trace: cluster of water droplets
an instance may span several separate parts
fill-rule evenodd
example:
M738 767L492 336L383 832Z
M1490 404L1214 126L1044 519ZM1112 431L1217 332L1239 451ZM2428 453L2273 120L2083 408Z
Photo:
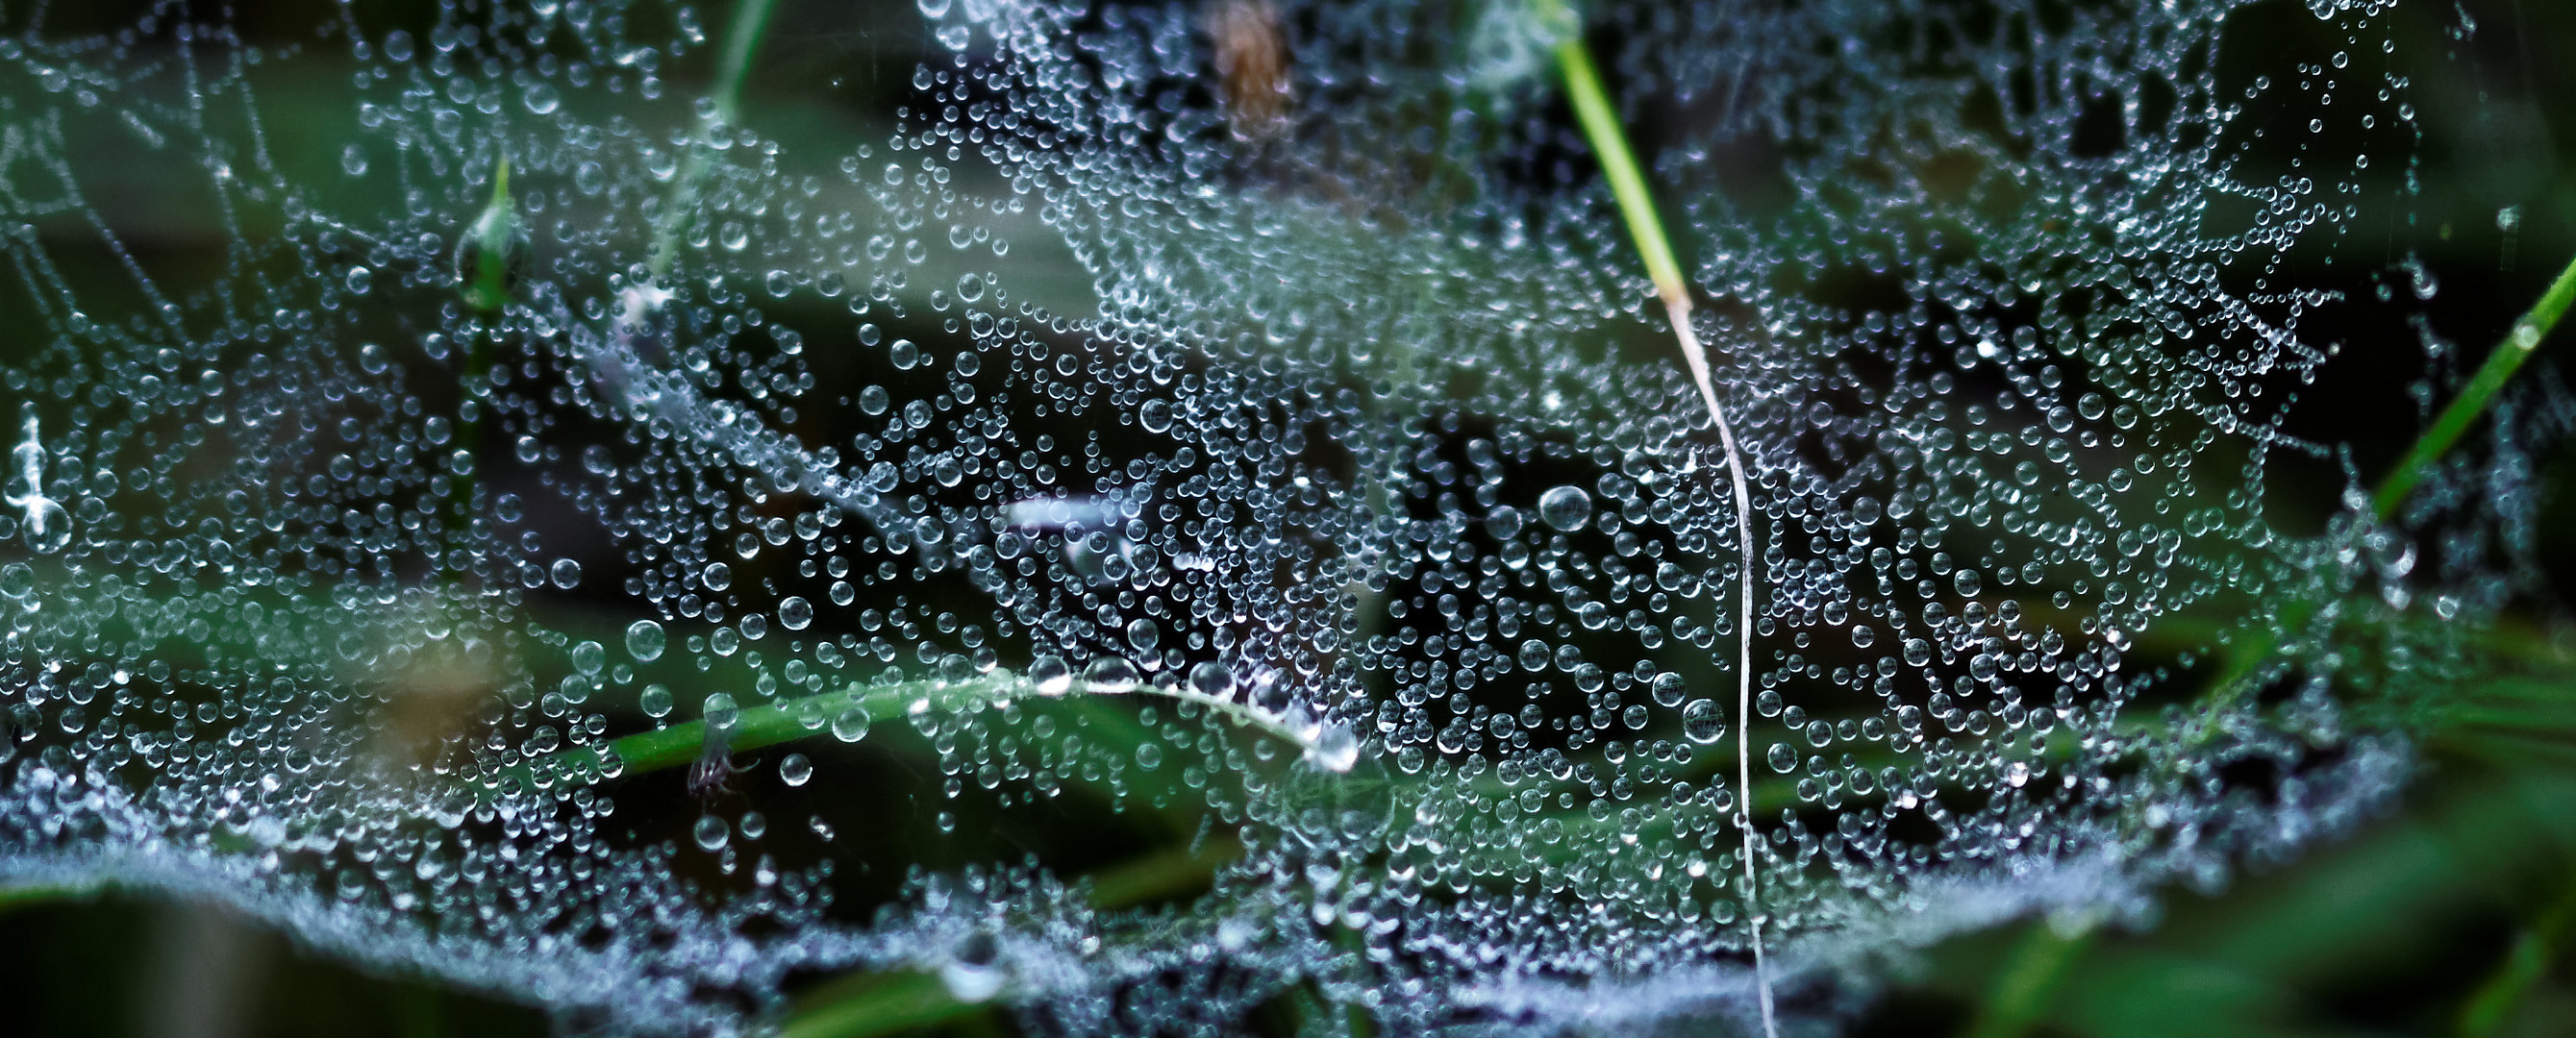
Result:
M0 43L22 340L4 375L26 410L6 489L0 874L18 882L113 882L223 898L325 947L546 1003L572 1028L732 1031L779 1019L791 979L831 970L915 970L1068 1031L1219 1028L1288 1002L1338 1005L1400 1030L1745 1013L1766 981L1807 1014L1887 950L2026 912L2140 920L2168 878L2206 881L2349 824L2403 775L2404 740L2343 718L2313 605L2361 587L2400 613L2422 591L2461 624L2501 604L2492 574L2413 575L2403 534L2353 515L2310 537L2274 531L2261 488L2292 401L2328 357L2299 322L2338 299L2284 272L2292 249L2334 247L2370 158L2295 148L2278 179L2217 54L2233 4L1813 3L1121 6L929 1L894 131L836 117L766 137L760 108L697 100L663 78L719 49L717 11L554 1L446 6L428 27L339 22L279 47L172 7L106 37ZM1577 28L1601 42L1633 125L1692 128L1650 141L1744 458L1721 455L1546 57ZM2164 635L2177 617L2280 614L2290 697L2196 698L2211 634ZM2394 127L2412 114L2339 54L2311 77ZM2359 7L2314 12L2359 46L2386 33ZM1754 486L1749 558L1726 476L1740 462ZM1749 969L1756 920L1775 945L1768 979ZM1742 639L1756 665L1749 714L1736 705ZM281 125L288 104L346 118Z

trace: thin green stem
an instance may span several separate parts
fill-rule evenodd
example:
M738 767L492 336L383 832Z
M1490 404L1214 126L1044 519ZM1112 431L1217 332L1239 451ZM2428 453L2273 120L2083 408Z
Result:
M2465 1004L2456 1032L2463 1038L2485 1038L2502 1032L2528 991L2545 977L2571 931L2576 931L2576 883L2572 885L2524 932L2493 973L2483 981Z
M1973 1038L2019 1038L2043 1017L2070 967L2090 942L2093 931L2089 928L2069 936L2043 920L2034 923L2001 971L1968 1034Z
M2374 514L2383 521L2392 518L2412 490L2478 417L2576 301L2576 261L2571 261L2532 308L2517 320L2503 341L2497 345L2460 393L2414 443L2401 462L2385 478L2373 497Z
M490 315L508 304L510 274L518 233L510 185L511 163L505 155L497 161L490 200L466 233L466 242L460 245L460 256L472 262L459 264L460 296L478 313ZM460 381L455 443L466 455L467 464L453 476L447 527L460 536L470 530L479 475L483 404L479 396L489 377L491 346L490 329L478 322L469 328L458 346L464 353ZM471 257L464 257L464 244L471 244Z
M710 96L719 118L730 122L737 119L741 89L760 45L764 39L777 7L777 0L742 0L735 8L721 54L713 92Z
M1761 932L1768 922L1759 894L1750 765L1752 678L1751 647L1756 566L1747 466L1715 389L1705 351L1689 318L1694 304L1663 227L1653 196L1582 37L1580 24L1558 0L1538 0L1538 16L1564 35L1553 50L1579 123L1600 162L1627 227L1665 308L1691 377L1719 435L1732 483L1740 564L1738 624L1737 799L1743 813L1737 822L1741 834L1746 917L1765 1036L1777 1037L1776 1012Z
M1654 197L1621 127L1596 68L1578 32L1556 46L1555 55L1578 120L1601 165L1626 224L1651 280L1667 303L1688 297L1686 284L1661 223Z
M844 713L855 708L864 711L868 721L915 710L948 709L999 702L1027 684L1013 675L998 675L966 682L913 681L881 686L859 686L764 706L740 709L723 744L731 751L746 751L803 738L829 729ZM642 773L691 764L705 751L707 722L701 719L622 737L601 747L583 746L558 750L499 771L485 784L497 790L514 792L600 778Z
M985 1004L959 1000L939 977L927 973L900 972L872 976L864 986L819 1002L792 1015L778 1031L780 1038L866 1038L940 1023L982 1010Z
M460 270L464 299L477 310L487 312L498 310L508 302L509 278L517 229L510 187L510 160L505 156L498 160L491 197L467 233L473 247L471 269Z
M2396 466L2383 479L2372 498L2373 516L2383 523L2392 519L2412 491L2476 420L2576 302L2576 260L2571 260L2540 298L2513 326L2459 393L2418 438ZM2192 737L2195 742L2215 733L2217 717L2244 693L2254 678L2279 651L2279 642L2271 632L2257 629L2231 651L2226 665L2205 693ZM2322 606L2309 600L2289 603L2273 617L2273 630L2296 629L2313 617Z
M1020 698L1055 698L1066 694L1109 695L1131 693L1192 703L1298 747L1317 765L1339 772L1350 767L1312 732L1302 731L1250 705L1181 688L1146 684L1127 689L1067 687L1053 690L1014 673L999 672L963 681L918 680L879 686L860 686L783 701L772 705L740 709L719 743L729 751L746 751L806 738L831 729L840 717L854 708L863 711L867 720L937 710L977 709ZM705 719L624 736L601 746L580 746L554 751L492 773L484 786L495 791L517 791L660 770L694 763L709 746Z
M963 1001L933 974L910 970L856 975L837 979L801 999L802 1006L782 1024L781 1038L866 1038L953 1019L981 1010L988 1003ZM1217 868L1240 857L1243 846L1231 839L1219 838L1191 846L1177 846L1091 875L1089 901L1097 909L1114 909L1169 897L1205 883Z
M719 57L706 116L699 121L694 141L664 201L647 264L654 281L666 276L675 260L678 241L689 225L709 163L706 142L716 124L739 124L741 90L775 13L778 0L742 0L735 7Z
M26 907L88 897L105 890L108 885L104 881L85 880L72 882L15 887L0 889L0 914Z

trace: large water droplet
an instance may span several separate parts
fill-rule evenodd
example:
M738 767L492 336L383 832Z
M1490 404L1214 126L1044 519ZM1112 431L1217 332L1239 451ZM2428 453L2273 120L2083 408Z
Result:
M625 631L625 646L630 656L640 663L650 663L660 659L666 647L666 635L662 626L656 621L649 619L641 619L630 624Z
M578 673L585 676L596 676L604 670L606 661L606 653L602 645L595 641L586 640L577 644L570 654L571 662Z
M1538 511L1543 521L1556 530L1569 533L1579 531L1588 523L1593 510L1593 503L1590 495L1581 488L1570 485L1559 485L1548 490L1539 498Z
M1084 681L1087 690L1095 693L1118 694L1133 691L1139 680L1135 666L1123 657L1105 656L1094 660L1085 668Z
M1072 689L1073 675L1067 663L1062 657L1050 654L1037 656L1029 666L1027 676L1039 694L1049 696L1062 696Z
M1685 736L1694 742L1702 744L1715 743L1724 737L1727 728L1724 710L1714 700L1703 698L1690 701L1683 709L1682 716Z
M725 820L713 815L703 815L692 826L693 841L702 849L711 852L718 850L726 845L729 840L731 828Z

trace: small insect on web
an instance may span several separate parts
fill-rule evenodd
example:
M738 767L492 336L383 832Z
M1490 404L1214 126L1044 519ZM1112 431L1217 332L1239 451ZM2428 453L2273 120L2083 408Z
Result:
M731 749L739 717L739 709L728 694L717 693L710 696L704 708L705 717L701 747L696 758L689 766L686 785L689 794L710 809L718 798L737 793L733 783L734 775L749 765L737 761Z

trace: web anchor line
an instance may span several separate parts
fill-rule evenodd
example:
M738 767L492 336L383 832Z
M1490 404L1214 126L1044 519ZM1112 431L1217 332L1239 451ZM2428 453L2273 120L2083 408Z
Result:
M1759 1000L1765 1035L1776 1038L1775 1007L1762 933L1767 921L1758 894L1750 773L1751 700L1755 557L1749 485L1745 462L1714 388L1706 353L1690 320L1692 305L1687 295L1674 290L1660 293L1694 383L1716 429L1727 460L1735 507L1735 522L1740 562L1738 623L1737 799L1749 936L1754 959Z

